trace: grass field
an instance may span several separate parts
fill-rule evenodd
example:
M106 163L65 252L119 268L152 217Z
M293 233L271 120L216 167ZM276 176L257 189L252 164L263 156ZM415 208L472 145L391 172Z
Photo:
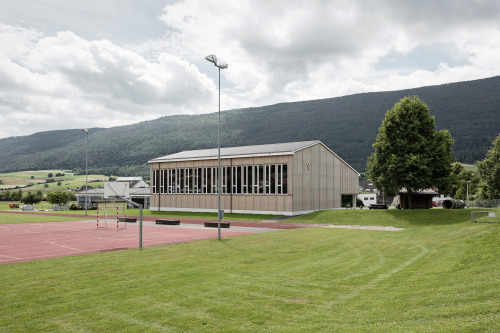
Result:
M28 191L35 192L39 190L43 192L53 192L55 191L79 188L85 185L85 175L75 175L69 171L65 170L40 170L36 171L27 171L8 173L0 173L0 178L4 185L0 185L0 190L6 188L12 188L19 186L24 193ZM108 176L92 174L87 176L89 182L97 180L107 180ZM52 183L48 183L48 188L44 187L45 180L50 179L48 176L49 172L54 175L50 178L56 180ZM103 182L93 182L88 186L97 187L104 187ZM34 183L35 185L25 188L23 187L30 183ZM64 174L64 176L55 176L58 173ZM61 181L61 186L57 185L57 181ZM16 191L14 189L10 189L10 191Z
M195 212L180 212L150 211L148 208L143 211L143 216L163 217L182 218L205 219L217 220L217 213ZM223 220L250 221L260 221L270 219L278 216L279 215L247 214L225 213ZM125 215L139 216L139 209L129 209L125 210Z
M104 253L12 264L0 265L2 292L0 299L0 331L74 332L331 332L336 331L359 332L496 332L500 330L499 271L500 236L498 224L470 223L470 210L371 211L367 210L339 210L312 214L286 221L292 222L374 225L393 225L406 228L397 232L320 228L297 229L215 240Z
M148 209L143 209L143 216L163 217L180 218L208 219L215 220L217 219L217 213L193 212L161 212L151 211ZM260 221L276 217L277 215L242 214L230 213L226 213L223 219L225 220L248 221ZM38 212L40 213L61 214L84 215L86 210L71 210L69 211L50 211ZM139 216L139 209L126 209L124 214L128 216ZM10 210L8 204L13 202L0 202L0 212ZM39 207L53 208L53 205L43 202L34 206ZM87 215L91 217L96 217L96 210L87 210ZM24 223L29 223L30 218L27 218ZM2 224L2 219L0 219L0 224ZM23 204L18 203L20 207ZM41 221L32 221L36 223Z

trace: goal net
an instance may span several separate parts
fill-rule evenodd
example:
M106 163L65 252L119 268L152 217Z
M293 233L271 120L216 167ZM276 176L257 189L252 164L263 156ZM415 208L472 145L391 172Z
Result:
M500 221L500 212L490 211L472 211L471 216L472 222L480 222L499 223Z
M119 230L126 229L126 223L124 218L125 214L126 202L109 201L107 202L98 203L97 210L97 228L100 229L107 229L107 228Z

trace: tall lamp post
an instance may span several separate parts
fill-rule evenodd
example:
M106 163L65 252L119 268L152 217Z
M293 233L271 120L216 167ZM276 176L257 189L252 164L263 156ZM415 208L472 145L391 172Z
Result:
M472 181L467 181L467 202L466 207L469 208L469 183Z
M214 64L218 68L219 76L219 83L218 81L219 89L218 122L218 181L218 240L221 240L221 175L221 169L220 146L220 75L221 69L225 69L228 68L228 64L223 63L218 65L216 55L210 55L205 57L205 59Z
M86 135L86 187L85 204L85 215L87 215L88 197L88 129L82 129L82 130Z

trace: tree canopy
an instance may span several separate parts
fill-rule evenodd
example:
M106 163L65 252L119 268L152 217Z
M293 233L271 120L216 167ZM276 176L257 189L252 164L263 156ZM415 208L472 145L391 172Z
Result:
M478 168L479 176L481 180L481 185L480 194L482 198L487 199L500 199L500 132L497 137L492 142L493 147L487 152L485 159L478 163Z
M26 196L22 197L20 200L21 202L27 205L32 205L37 204L41 201L43 200L43 195L38 194L33 194L30 192L28 192Z
M368 175L378 188L390 195L397 195L400 189L406 188L409 195L411 209L411 193L434 186L438 187L441 192L445 192L449 190L451 180L450 175L453 160L452 155L452 149L453 139L447 130L436 131L434 117L430 115L428 106L416 96L403 98L398 102L387 112L377 135L376 141L373 145L375 152L368 159Z
M55 205L56 204L64 205L68 203L70 200L70 195L66 192L62 191L58 191L56 192L52 192L47 194L47 198L46 200L50 203Z
M473 171L465 169L461 163L457 162L452 164L451 179L451 187L450 194L452 198L463 200L469 199L471 200L476 198L475 193L478 187L479 179L477 175Z

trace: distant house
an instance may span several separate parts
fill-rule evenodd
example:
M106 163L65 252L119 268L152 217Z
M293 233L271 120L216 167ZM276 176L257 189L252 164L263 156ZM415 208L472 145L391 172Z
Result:
M129 199L134 202L143 205L143 208L149 208L150 204L150 189L148 184L144 181L142 177L121 177L116 180L116 182L129 182ZM96 207L99 202L105 201L104 194L104 188L99 188L93 189L89 186L87 193L87 197L88 207ZM77 204L80 208L85 206L85 196L86 198L85 186L83 186L83 191L76 194L77 200Z
M149 186L148 183L145 182L142 177L120 177L115 181L118 182L129 182L129 187L130 189L135 188L148 188L149 190Z
M377 194L375 193L361 193L363 194L358 194L357 197L359 199L362 201L364 206L368 206L372 204L377 204Z
M360 180L359 183L360 192L369 192L373 193L374 191L376 194L377 190L374 184L369 180Z

